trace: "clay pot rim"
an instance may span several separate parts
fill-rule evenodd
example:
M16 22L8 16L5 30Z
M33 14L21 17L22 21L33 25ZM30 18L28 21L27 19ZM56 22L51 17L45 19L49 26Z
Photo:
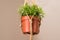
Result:
M21 18L24 17L33 17L31 16L21 16ZM38 17L39 18L38 16L34 16L34 17ZM40 19L41 19L41 18L40 17Z
M21 18L22 22L24 20L28 20L33 16L22 16ZM41 20L41 18L37 17L39 16L34 16L32 20L42 21Z

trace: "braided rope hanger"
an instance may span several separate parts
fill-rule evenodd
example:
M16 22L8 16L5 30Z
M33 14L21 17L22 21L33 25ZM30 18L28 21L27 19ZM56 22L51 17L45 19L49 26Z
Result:
M30 21L30 40L33 40L33 36L32 27L32 21L33 15L31 19L29 19ZM24 6L27 2L28 3L29 0L24 0ZM35 5L35 0L31 0L33 5L34 3ZM28 16L28 15L27 14L27 16Z
M24 6L27 2L28 4L31 2L33 4L35 4L35 0L28 0L24 0ZM29 3L28 2L29 1Z

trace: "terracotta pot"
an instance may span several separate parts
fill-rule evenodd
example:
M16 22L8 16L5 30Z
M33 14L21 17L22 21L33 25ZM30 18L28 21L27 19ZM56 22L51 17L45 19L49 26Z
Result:
M39 28L41 23L41 19L35 16L36 17L33 17L32 21L33 33L34 34L38 34L39 32Z
M30 24L29 17L27 16L23 16L22 15L21 20L22 32L25 33L29 33L30 31Z
M21 20L22 32L25 34L30 34L30 24L29 17L27 16L23 16L22 15ZM33 34L38 34L39 32L39 28L41 23L41 19L35 16L34 18L33 16L32 23L32 30ZM31 19L31 16L30 17Z

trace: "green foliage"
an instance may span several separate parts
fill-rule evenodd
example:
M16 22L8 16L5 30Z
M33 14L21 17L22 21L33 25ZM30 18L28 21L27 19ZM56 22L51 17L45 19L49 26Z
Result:
M20 7L18 11L21 16L28 16L26 15L31 16L37 16L41 18L45 16L44 15L42 8L37 6L38 5L33 5L31 6L27 4L26 4L22 7Z
M30 13L30 6L27 4L25 4L25 5L19 8L18 10L19 14L21 14L23 16L29 15L27 14Z

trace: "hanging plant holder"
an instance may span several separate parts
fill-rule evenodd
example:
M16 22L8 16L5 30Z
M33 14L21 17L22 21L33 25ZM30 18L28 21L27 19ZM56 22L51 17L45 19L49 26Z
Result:
M23 33L26 34L30 34L30 40L33 40L33 35L38 34L40 31L40 27L42 18L44 17L44 13L41 7L37 6L34 1L35 0L32 0L32 5L29 5L27 1L29 0L25 0L24 5L18 9L19 14L21 17L21 28Z
M33 5L29 5L27 2L27 0L25 0L24 6L20 8L19 9L18 11L21 16L21 24L22 32L25 34L33 34L34 35L39 33L39 29L41 24L41 20L44 16L44 14L42 8L37 6L36 3L35 5L33 1Z

